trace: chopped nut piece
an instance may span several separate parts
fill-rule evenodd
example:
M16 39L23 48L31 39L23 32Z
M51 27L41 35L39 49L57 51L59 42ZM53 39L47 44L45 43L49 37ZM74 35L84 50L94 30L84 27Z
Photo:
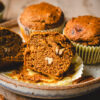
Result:
M38 33L32 34L31 35L30 40L27 44L27 48L25 49L24 58L24 66L26 66L26 68L30 69L36 72L38 72L47 76L55 78L56 80L60 79L59 80L63 78L64 76L63 74L68 70L71 64L73 56L75 55L75 51L73 46L70 42L65 36L60 34L60 33L45 32L41 33L41 34L37 32ZM35 49L32 49L33 48ZM32 67L33 66L35 67Z
M49 61L48 62L48 64L51 64L53 62L53 58L46 57L45 60Z
M61 48L63 49L59 49L59 55L62 55L65 49L66 48Z
M59 50L57 46L56 49L56 54L59 54Z
M10 52L10 48L4 48L5 52Z

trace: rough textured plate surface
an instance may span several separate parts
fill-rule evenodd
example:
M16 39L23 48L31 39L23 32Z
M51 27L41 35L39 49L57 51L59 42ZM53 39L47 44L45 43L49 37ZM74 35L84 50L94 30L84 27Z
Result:
M99 87L100 87L100 78L96 78L90 81L89 81L82 83L74 85L66 86L43 86L35 85L27 83L20 82L13 79L11 79L6 76L2 73L0 75L0 85L5 88L8 89L8 90L18 94L31 97L51 99L65 98L69 98L85 94L90 92L94 90ZM90 74L92 74L97 73L98 75L98 71L95 70L95 71L91 70L91 72L93 71L93 73ZM100 69L99 70L100 72Z

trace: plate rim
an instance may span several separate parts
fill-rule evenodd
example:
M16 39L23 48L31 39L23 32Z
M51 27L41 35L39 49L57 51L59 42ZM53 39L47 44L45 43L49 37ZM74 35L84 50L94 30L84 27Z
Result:
M98 83L100 83L100 77L93 79L83 83L73 84L75 85L62 86L64 85L58 86L52 86L44 85L40 85L29 83L22 82L11 78L6 76L5 74L1 73L0 76L0 80L7 83L17 86L28 88L29 88L33 89L31 88L35 89L48 90L67 90L71 89L80 88L91 85Z

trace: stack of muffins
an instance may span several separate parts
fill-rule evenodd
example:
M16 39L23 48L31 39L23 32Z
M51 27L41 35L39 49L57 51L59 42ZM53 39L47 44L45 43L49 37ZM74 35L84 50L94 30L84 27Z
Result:
M9 75L13 78L17 77L18 80L25 81L34 82L32 83L38 82L44 84L54 84L55 83L59 85L60 84L65 85L81 77L83 72L83 67L82 60L79 58L81 57L83 59L84 64L96 64L100 63L100 18L95 17L91 16L80 16L76 18L73 18L67 22L65 27L64 29L65 21L64 14L60 8L44 2L37 4L26 7L23 12L22 12L18 18L18 23L23 37L27 45L25 48L24 53L19 53L22 54L20 62L24 62L24 66L20 67L22 68L13 72L15 73ZM21 45L23 43L19 43L18 47L23 48ZM17 56L21 49L16 53L15 53ZM11 47L15 45L14 43ZM28 71L32 71L30 72L28 74ZM77 54L80 56L80 57L78 57ZM13 56L13 53L12 55L9 56Z

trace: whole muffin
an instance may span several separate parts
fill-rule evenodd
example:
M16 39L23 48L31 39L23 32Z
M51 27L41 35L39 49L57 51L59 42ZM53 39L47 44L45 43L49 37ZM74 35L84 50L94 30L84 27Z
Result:
M28 6L29 7L26 7L19 17L18 20L19 25L22 33L25 40L27 41L28 38L31 31L34 31L32 32L37 31L35 32L40 31L57 31L61 32L64 26L64 15L62 11L59 7L54 6L45 2L41 2L41 3Z
M84 63L89 64L91 64L100 63L100 18L99 18L92 16L80 16L76 18L71 18L73 19L69 20L64 29L64 35L71 40L74 45L76 48L76 50L81 57L83 58L84 62Z
M17 54L19 54L20 49L21 51L22 40L20 36L14 32L6 28L0 27L0 68L4 66L10 66L10 63L12 66L14 62L15 63L18 64L16 63L21 61L16 58L18 58Z

